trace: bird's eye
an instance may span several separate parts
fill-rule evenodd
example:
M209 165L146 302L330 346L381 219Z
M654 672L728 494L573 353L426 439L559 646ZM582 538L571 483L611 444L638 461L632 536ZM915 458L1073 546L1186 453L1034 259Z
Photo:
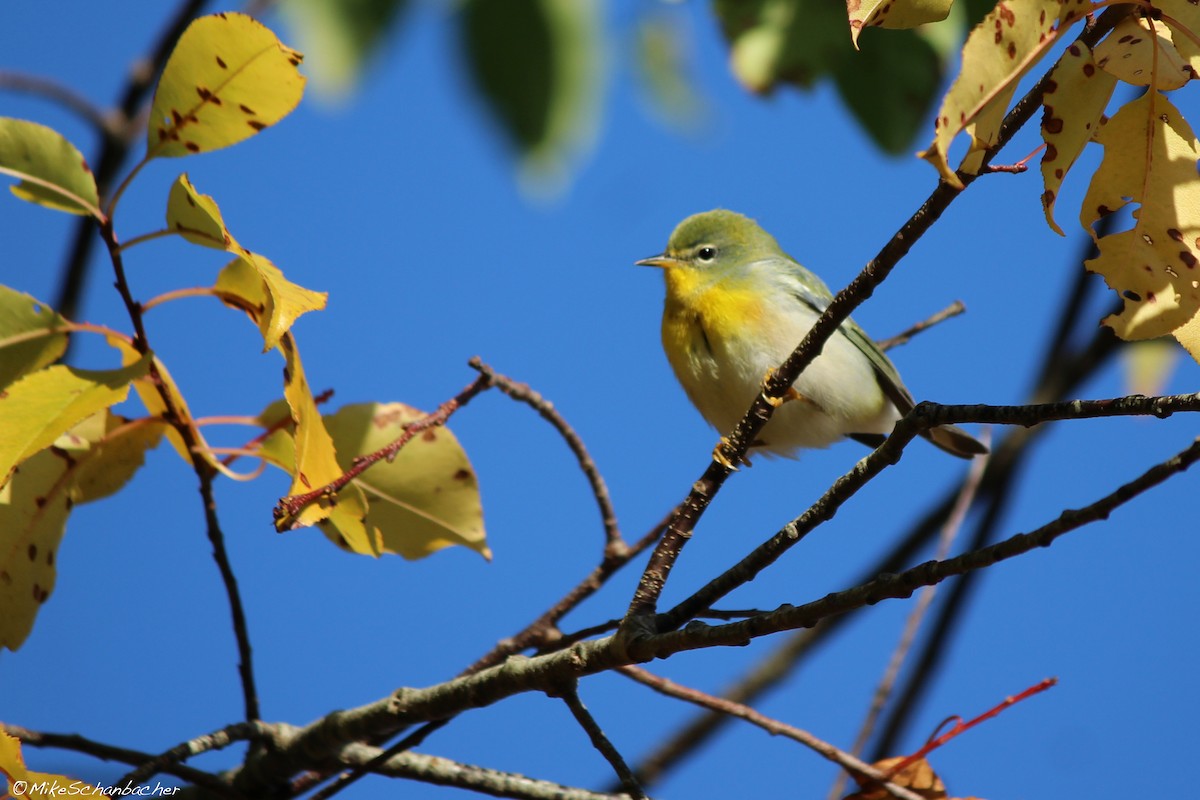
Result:
M717 248L710 246L703 246L697 252L697 256L700 261L704 261L706 262L714 260L717 254Z

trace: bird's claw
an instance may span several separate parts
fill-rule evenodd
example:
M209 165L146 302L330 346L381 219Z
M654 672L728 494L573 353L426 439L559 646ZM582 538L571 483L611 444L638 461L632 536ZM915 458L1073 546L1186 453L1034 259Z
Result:
M806 398L795 389L794 386L789 386L782 396L777 397L770 394L766 391L766 386L776 372L776 368L770 368L764 377L763 382L764 389L762 395L765 401L774 408L778 408L788 401L805 400Z

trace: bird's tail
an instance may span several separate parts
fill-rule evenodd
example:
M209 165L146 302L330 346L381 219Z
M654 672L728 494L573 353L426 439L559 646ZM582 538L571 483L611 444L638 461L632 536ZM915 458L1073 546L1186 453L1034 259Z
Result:
M922 436L944 451L961 458L969 459L989 452L985 445L961 429L953 425L945 425L924 431Z

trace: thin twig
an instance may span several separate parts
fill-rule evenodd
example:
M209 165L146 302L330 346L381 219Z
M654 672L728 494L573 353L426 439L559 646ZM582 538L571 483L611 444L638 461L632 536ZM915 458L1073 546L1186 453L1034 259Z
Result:
M105 139L119 137L125 132L121 120L117 115L109 113L69 87L42 76L32 75L10 70L0 70L0 91L11 91L37 95L58 104L77 115L95 128Z
M590 485L600 512L605 534L606 549L619 551L626 547L621 535L609 491L602 476L580 437L558 412L551 403L525 383L518 382L496 372L477 357L472 357L468 363L473 368L489 378L491 384L510 397L528 405L555 428L571 450Z
M774 735L781 735L796 741L848 771L862 777L866 783L876 783L895 797L905 800L923 800L921 796L903 787L888 783L888 776L865 762L804 730L762 714L750 706L712 695L653 674L641 667L627 666L617 671L665 695L683 700L724 715L745 720Z
M924 320L915 324L909 328L892 337L878 341L879 348L886 351L906 344L916 335L946 320L965 312L966 308L961 300L955 300L952 304Z
M572 681L558 693L565 702L575 719L587 734L593 746L609 763L620 780L623 787L636 800L649 800L623 758L583 703L578 694L576 682Z
M381 750L372 758L354 766L321 790L311 796L309 800L327 800L347 788L368 773L379 770L393 757L419 746L428 736L448 723L452 718L429 722L399 741L385 749ZM293 783L293 794L297 795L308 789L302 780Z
M239 658L238 667L241 683L246 721L253 721L260 718L247 620L217 514L213 485L217 470L200 455L204 449L203 441L189 418L177 405L174 397L163 378L155 360L150 359L149 375L164 404L163 418L177 431L192 459L204 511L207 536L226 591ZM110 216L99 225L101 237L107 248L116 278L115 285L134 327L133 348L143 355L151 354L144 323L142 307L133 297L126 275L118 240Z
M908 616L899 641L877 686L857 736L849 751L857 757L861 754L892 691L896 680L915 639L916 635L937 591L937 586L928 586L921 590ZM988 459L986 455L973 461L966 477L961 486L955 505L943 526L934 556L935 560L942 560L946 558L973 502L985 471ZM837 776L828 795L829 800L835 800L842 796L847 775L843 772ZM990 437L985 437L984 444L991 446Z
M926 757L929 753L970 729L998 715L1005 710L1022 701L1051 688L1057 684L1057 678L1050 677L1045 679L1014 696L1009 697L984 713L968 721L964 721L958 718L955 725L948 731L931 739L917 751L891 766L888 772L894 776L913 763Z
M135 787L145 783L148 779L172 766L204 753L223 749L239 741L251 741L267 739L271 733L269 726L256 720L232 724L219 730L190 739L146 760L135 769L118 779L112 786L119 787Z
M657 541L671 519L669 515L659 522L623 553L606 553L601 563L587 576L546 611L515 635L502 640L490 651L462 672L460 676L472 674L500 663L507 657L533 647L542 647L552 640L557 647L559 643L557 624L568 613L601 588L614 573ZM571 644L574 640L560 642L563 646Z
M391 461L405 445L425 430L444 425L453 413L470 402L474 397L492 385L487 375L481 375L453 397L444 402L434 411L404 426L403 432L393 441L374 452L356 457L351 467L333 481L305 493L280 498L274 510L276 521L292 519L305 507L318 499L334 495L374 464L384 460Z
M6 723L0 723L0 730L20 740L24 745L41 748L53 748L82 753L106 761L113 761L134 765L141 765L159 758L155 754L106 744L75 734L44 732ZM197 786L231 798L241 798L227 782L210 773L172 761L164 764L157 771L173 775Z
M106 196L117 173L127 158L130 149L139 139L140 130L129 122L138 116L139 108L145 101L180 35L205 4L206 0L184 0L176 8L162 29L150 54L132 64L126 85L116 111L122 121L123 136L104 138L96 157L91 160L99 195L102 199ZM59 292L54 308L65 317L76 316L94 241L93 230L90 219L82 218L77 222L66 265L59 282Z

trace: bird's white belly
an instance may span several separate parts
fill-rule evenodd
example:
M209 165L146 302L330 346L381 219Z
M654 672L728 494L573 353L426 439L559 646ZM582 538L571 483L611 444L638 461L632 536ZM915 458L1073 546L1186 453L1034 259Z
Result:
M792 385L801 397L788 401L776 409L769 424L760 433L758 451L790 456L797 448L823 448L850 434L890 432L899 414L881 390L873 368L865 355L846 337L836 332L826 343L821 353ZM789 307L784 314L773 308L764 310L764 325L755 326L761 335L753 338L740 329L715 330L696 314L689 320L691 328L686 358L671 359L679 380L705 419L723 434L729 433L748 409L769 370L776 368L801 340L817 317L814 311Z

